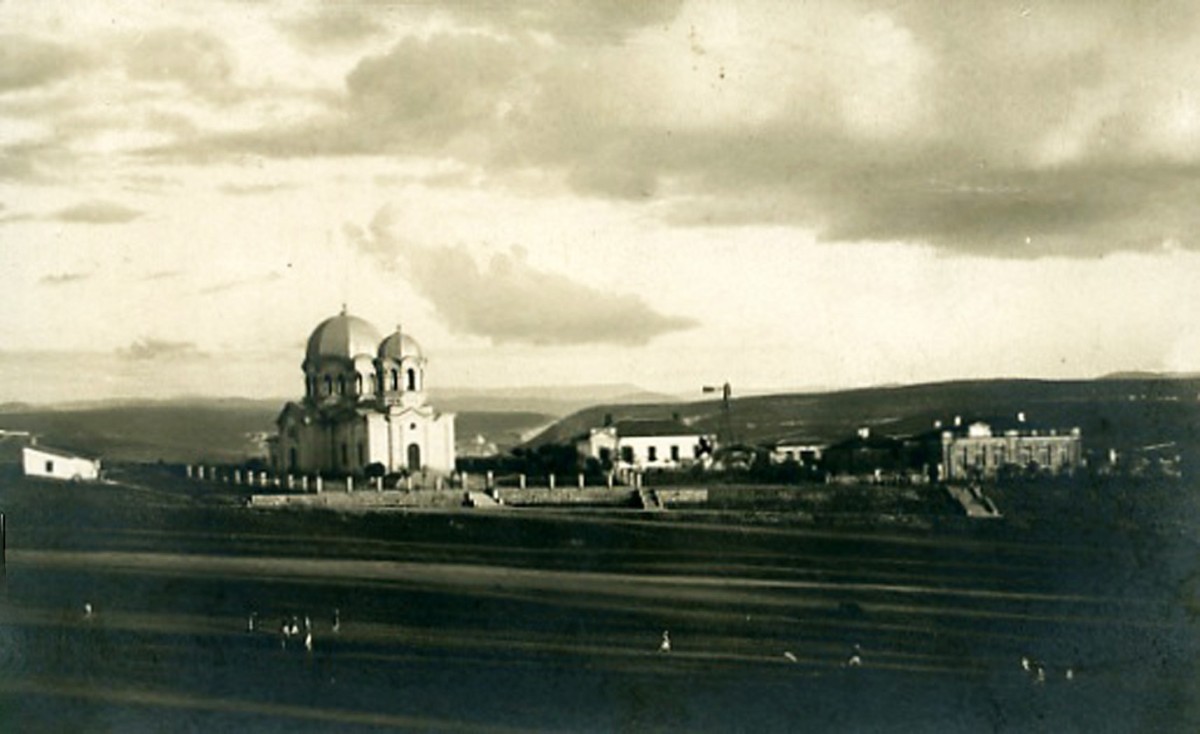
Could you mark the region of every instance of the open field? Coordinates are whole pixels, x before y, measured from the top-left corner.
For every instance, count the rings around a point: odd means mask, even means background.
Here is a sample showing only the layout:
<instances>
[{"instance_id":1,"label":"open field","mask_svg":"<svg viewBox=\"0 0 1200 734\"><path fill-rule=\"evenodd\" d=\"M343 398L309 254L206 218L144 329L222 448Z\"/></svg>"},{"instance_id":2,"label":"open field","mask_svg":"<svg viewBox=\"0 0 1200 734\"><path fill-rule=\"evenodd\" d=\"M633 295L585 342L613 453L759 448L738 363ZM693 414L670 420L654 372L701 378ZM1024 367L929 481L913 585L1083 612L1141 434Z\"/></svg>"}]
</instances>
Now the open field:
<instances>
[{"instance_id":1,"label":"open field","mask_svg":"<svg viewBox=\"0 0 1200 734\"><path fill-rule=\"evenodd\" d=\"M754 512L416 512L368 515L246 511L231 497L148 470L128 474L129 485L83 486L4 479L0 502L9 519L9 554L0 624L0 728L7 731L371 731L383 729L446 731L794 731L1196 731L1200 724L1200 558L1198 493L1181 483L1076 487L1096 495L1094 504L1078 504L1066 488L1009 488L1001 498L1006 520L975 523L948 517L915 529L801 522L778 508ZM313 620L313 651L279 636L280 621L293 615ZM1037 684L1018 664L1024 654L1045 662L1048 680ZM862 667L845 666L855 644L862 645ZM658 653L662 631L669 629L674 649Z\"/></svg>"}]
</instances>

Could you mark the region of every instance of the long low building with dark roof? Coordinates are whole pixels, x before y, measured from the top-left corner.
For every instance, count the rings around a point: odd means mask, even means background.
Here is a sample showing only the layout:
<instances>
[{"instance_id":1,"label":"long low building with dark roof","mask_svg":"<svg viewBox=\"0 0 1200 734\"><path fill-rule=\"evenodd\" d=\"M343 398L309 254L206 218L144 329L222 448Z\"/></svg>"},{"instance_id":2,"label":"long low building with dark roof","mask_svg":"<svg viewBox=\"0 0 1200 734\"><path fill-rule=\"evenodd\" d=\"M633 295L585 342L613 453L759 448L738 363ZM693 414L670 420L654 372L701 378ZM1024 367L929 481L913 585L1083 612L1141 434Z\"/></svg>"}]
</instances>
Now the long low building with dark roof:
<instances>
[{"instance_id":1,"label":"long low building with dark roof","mask_svg":"<svg viewBox=\"0 0 1200 734\"><path fill-rule=\"evenodd\" d=\"M595 459L603 465L611 465L616 471L676 470L710 462L716 443L715 434L691 427L678 420L622 420L610 425L592 429L577 441L577 449L582 457Z\"/></svg>"}]
</instances>

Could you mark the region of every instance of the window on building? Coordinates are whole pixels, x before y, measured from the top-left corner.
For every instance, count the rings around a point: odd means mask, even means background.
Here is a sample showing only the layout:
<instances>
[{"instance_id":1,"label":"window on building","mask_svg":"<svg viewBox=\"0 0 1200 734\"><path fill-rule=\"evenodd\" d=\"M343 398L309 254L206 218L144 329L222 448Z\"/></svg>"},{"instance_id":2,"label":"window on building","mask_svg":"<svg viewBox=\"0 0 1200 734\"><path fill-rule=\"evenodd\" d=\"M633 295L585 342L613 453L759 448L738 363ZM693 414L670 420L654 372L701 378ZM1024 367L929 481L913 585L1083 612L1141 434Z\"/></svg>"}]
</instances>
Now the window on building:
<instances>
[{"instance_id":1,"label":"window on building","mask_svg":"<svg viewBox=\"0 0 1200 734\"><path fill-rule=\"evenodd\" d=\"M53 473L54 469L54 463L51 459L45 462L45 473Z\"/></svg>"},{"instance_id":2,"label":"window on building","mask_svg":"<svg viewBox=\"0 0 1200 734\"><path fill-rule=\"evenodd\" d=\"M361 374L356 374L355 381L355 394L360 396L363 392L363 379Z\"/></svg>"},{"instance_id":3,"label":"window on building","mask_svg":"<svg viewBox=\"0 0 1200 734\"><path fill-rule=\"evenodd\" d=\"M390 370L390 389L393 391L397 391L399 388L399 372L395 369Z\"/></svg>"},{"instance_id":4,"label":"window on building","mask_svg":"<svg viewBox=\"0 0 1200 734\"><path fill-rule=\"evenodd\" d=\"M346 385L344 376L340 375L337 378L337 395L344 395Z\"/></svg>"},{"instance_id":5,"label":"window on building","mask_svg":"<svg viewBox=\"0 0 1200 734\"><path fill-rule=\"evenodd\" d=\"M324 395L331 395L333 392L333 384L332 377L327 374L324 378Z\"/></svg>"},{"instance_id":6,"label":"window on building","mask_svg":"<svg viewBox=\"0 0 1200 734\"><path fill-rule=\"evenodd\" d=\"M632 446L621 446L620 451L621 461L625 463L633 463L635 459L634 450Z\"/></svg>"},{"instance_id":7,"label":"window on building","mask_svg":"<svg viewBox=\"0 0 1200 734\"><path fill-rule=\"evenodd\" d=\"M416 384L416 370L410 367L407 371L407 390L411 391L415 391L417 389Z\"/></svg>"},{"instance_id":8,"label":"window on building","mask_svg":"<svg viewBox=\"0 0 1200 734\"><path fill-rule=\"evenodd\" d=\"M657 461L657 446L649 446L647 455L648 457L648 461L652 462Z\"/></svg>"},{"instance_id":9,"label":"window on building","mask_svg":"<svg viewBox=\"0 0 1200 734\"><path fill-rule=\"evenodd\" d=\"M376 378L374 374L368 375L368 385L370 394L374 394L377 392L376 383Z\"/></svg>"},{"instance_id":10,"label":"window on building","mask_svg":"<svg viewBox=\"0 0 1200 734\"><path fill-rule=\"evenodd\" d=\"M675 462L678 462L680 459L680 450L678 445L672 445L670 448L670 459Z\"/></svg>"}]
</instances>

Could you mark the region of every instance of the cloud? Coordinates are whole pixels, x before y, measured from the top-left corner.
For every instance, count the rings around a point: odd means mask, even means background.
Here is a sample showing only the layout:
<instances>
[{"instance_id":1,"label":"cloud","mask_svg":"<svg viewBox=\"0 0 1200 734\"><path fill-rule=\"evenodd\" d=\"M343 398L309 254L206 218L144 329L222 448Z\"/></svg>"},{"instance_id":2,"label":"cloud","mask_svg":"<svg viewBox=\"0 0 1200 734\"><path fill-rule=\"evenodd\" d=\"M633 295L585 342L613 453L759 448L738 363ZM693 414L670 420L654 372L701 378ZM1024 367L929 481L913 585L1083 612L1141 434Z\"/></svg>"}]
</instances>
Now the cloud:
<instances>
[{"instance_id":1,"label":"cloud","mask_svg":"<svg viewBox=\"0 0 1200 734\"><path fill-rule=\"evenodd\" d=\"M248 286L265 284L281 280L283 276L277 272L272 272L264 275L230 280L220 282L201 288L197 292L203 295L210 295Z\"/></svg>"},{"instance_id":2,"label":"cloud","mask_svg":"<svg viewBox=\"0 0 1200 734\"><path fill-rule=\"evenodd\" d=\"M149 338L141 338L133 342L127 347L117 349L115 354L122 359L133 361L166 360L171 360L183 358L192 358L205 356L193 342L172 341Z\"/></svg>"},{"instance_id":3,"label":"cloud","mask_svg":"<svg viewBox=\"0 0 1200 734\"><path fill-rule=\"evenodd\" d=\"M296 188L296 184L286 183L252 184L237 184L227 183L218 187L221 192L227 194L236 196L257 195L267 194Z\"/></svg>"},{"instance_id":4,"label":"cloud","mask_svg":"<svg viewBox=\"0 0 1200 734\"><path fill-rule=\"evenodd\" d=\"M88 55L79 50L63 45L21 35L0 33L0 93L29 89L57 82L87 68Z\"/></svg>"},{"instance_id":5,"label":"cloud","mask_svg":"<svg viewBox=\"0 0 1200 734\"><path fill-rule=\"evenodd\" d=\"M134 81L175 84L212 102L231 102L240 99L242 94L233 80L235 64L233 54L228 45L215 35L204 31L180 28L155 29L141 34L125 49L124 66L126 74Z\"/></svg>"},{"instance_id":6,"label":"cloud","mask_svg":"<svg viewBox=\"0 0 1200 734\"><path fill-rule=\"evenodd\" d=\"M580 195L648 204L674 224L780 224L814 231L822 241L901 241L933 246L946 253L992 257L1095 256L1153 246L1168 237L1185 249L1197 249L1191 173L1200 163L1200 18L1195 4L1166 0L1149 11L1137 4L1100 2L946 8L943 3L918 0L878 7L825 0L801 3L762 2L657 4L587 3L448 4L437 33L404 37L385 52L365 56L347 72L342 93L329 96L326 110L295 121L192 136L152 152L199 161L248 154L281 157L379 155L436 157L483 171L496 186L510 176L539 175ZM342 17L347 33L370 33L386 12L365 3Z\"/></svg>"},{"instance_id":7,"label":"cloud","mask_svg":"<svg viewBox=\"0 0 1200 734\"><path fill-rule=\"evenodd\" d=\"M660 314L635 295L603 291L570 278L533 267L519 247L508 253L498 253L482 268L464 247L418 245L398 242L390 232L390 216L385 207L376 215L367 231L352 227L347 229L348 240L360 251L391 267L401 267L420 294L430 302L446 325L456 332L485 337L496 343L523 343L537 345L612 344L642 345L661 335L699 326L693 318Z\"/></svg>"},{"instance_id":8,"label":"cloud","mask_svg":"<svg viewBox=\"0 0 1200 734\"><path fill-rule=\"evenodd\" d=\"M319 49L327 47L339 48L356 44L381 34L387 28L376 15L361 6L323 6L314 12L280 22L280 27L289 35L307 49Z\"/></svg>"},{"instance_id":9,"label":"cloud","mask_svg":"<svg viewBox=\"0 0 1200 734\"><path fill-rule=\"evenodd\" d=\"M91 277L91 273L63 273L61 274L49 274L39 279L39 283L50 286L60 286L85 280Z\"/></svg>"},{"instance_id":10,"label":"cloud","mask_svg":"<svg viewBox=\"0 0 1200 734\"><path fill-rule=\"evenodd\" d=\"M64 222L90 224L117 224L130 222L142 216L142 212L115 203L99 200L93 200L68 207L58 211L47 218Z\"/></svg>"}]
</instances>

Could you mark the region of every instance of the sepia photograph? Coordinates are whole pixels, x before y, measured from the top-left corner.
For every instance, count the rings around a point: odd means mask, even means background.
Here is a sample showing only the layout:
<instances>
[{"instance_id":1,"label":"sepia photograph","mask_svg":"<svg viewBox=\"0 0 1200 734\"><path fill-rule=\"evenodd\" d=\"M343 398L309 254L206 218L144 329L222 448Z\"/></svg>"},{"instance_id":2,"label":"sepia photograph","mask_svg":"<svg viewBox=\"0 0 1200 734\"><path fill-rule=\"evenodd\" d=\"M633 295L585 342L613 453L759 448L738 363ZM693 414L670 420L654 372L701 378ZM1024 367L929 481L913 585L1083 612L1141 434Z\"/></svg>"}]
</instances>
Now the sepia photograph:
<instances>
[{"instance_id":1,"label":"sepia photograph","mask_svg":"<svg viewBox=\"0 0 1200 734\"><path fill-rule=\"evenodd\" d=\"M1200 4L1181 0L942 2L934 0L0 0L0 732L1200 732Z\"/></svg>"}]
</instances>

